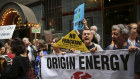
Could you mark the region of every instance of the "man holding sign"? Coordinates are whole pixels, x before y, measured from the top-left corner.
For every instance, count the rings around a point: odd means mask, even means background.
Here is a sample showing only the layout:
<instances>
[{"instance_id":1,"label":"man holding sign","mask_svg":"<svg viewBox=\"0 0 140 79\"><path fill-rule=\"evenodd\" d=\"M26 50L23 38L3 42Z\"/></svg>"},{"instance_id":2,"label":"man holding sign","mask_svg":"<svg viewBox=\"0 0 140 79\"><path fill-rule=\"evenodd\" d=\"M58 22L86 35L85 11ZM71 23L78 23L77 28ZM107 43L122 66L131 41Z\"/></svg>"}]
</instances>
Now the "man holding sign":
<instances>
[{"instance_id":1,"label":"man holding sign","mask_svg":"<svg viewBox=\"0 0 140 79\"><path fill-rule=\"evenodd\" d=\"M103 51L103 50L100 45L94 43L93 44L91 40L93 39L93 36L90 30L83 30L82 39L88 50L92 53L96 52L97 51Z\"/></svg>"},{"instance_id":2,"label":"man holding sign","mask_svg":"<svg viewBox=\"0 0 140 79\"><path fill-rule=\"evenodd\" d=\"M128 37L127 33L128 35L128 29L124 26L126 25L120 24L116 25L113 25L112 28L112 38L114 42L114 44L109 45L107 48L107 50L111 50L124 49L129 49L129 51L132 51L134 52L139 48L135 46L130 46L130 44L126 42L126 41ZM140 74L139 76L140 72L140 68L139 70L140 63L139 65L138 55L136 53L135 64L135 79L140 79Z\"/></svg>"}]
</instances>

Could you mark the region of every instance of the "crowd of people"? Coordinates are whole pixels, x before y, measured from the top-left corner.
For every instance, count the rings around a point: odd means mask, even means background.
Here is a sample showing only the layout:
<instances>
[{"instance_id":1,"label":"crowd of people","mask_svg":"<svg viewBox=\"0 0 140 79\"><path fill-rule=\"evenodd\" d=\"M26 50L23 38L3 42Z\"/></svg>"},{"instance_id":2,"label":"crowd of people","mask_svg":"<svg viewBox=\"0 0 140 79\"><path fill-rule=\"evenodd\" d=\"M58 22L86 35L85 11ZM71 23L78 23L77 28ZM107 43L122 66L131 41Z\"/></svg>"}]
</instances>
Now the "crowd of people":
<instances>
[{"instance_id":1,"label":"crowd of people","mask_svg":"<svg viewBox=\"0 0 140 79\"><path fill-rule=\"evenodd\" d=\"M9 39L0 49L0 79L35 79L30 77L34 77L37 79L41 79L41 57L45 55L52 54L63 54L63 55L69 52L71 53L75 53L79 52L80 53L81 51L76 50L73 48L68 50L57 47L54 46L54 44L58 42L61 38L59 37L52 39L51 48L51 53L48 53L50 49L50 46L46 44L46 42L42 39L36 39L36 41L34 40L32 44L27 37L21 38L23 39L17 38ZM139 51L136 55L135 66L134 71L135 69L135 79L140 79L140 53L139 55L140 49L140 39L137 39L137 36L140 35L140 23L136 24L137 23L132 23L128 25L122 24L113 25L111 31L112 29L112 42L107 46L106 50L107 50L128 49L129 51L134 52ZM89 28L85 19L83 21L85 29L83 31L81 35L77 29L76 32L85 45L89 51L91 53L95 53L98 51L103 51L102 47L100 45L101 36L97 33L97 26L92 26ZM34 76L29 75L33 72ZM8 59L7 57L8 55Z\"/></svg>"}]
</instances>

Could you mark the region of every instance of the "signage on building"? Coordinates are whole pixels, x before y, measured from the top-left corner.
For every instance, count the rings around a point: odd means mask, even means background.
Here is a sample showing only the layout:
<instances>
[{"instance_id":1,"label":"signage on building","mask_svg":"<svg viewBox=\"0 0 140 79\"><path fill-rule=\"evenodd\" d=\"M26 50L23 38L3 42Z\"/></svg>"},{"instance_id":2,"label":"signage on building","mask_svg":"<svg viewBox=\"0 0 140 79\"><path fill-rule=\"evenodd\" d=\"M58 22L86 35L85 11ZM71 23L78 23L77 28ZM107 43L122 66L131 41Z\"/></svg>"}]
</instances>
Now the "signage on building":
<instances>
[{"instance_id":1,"label":"signage on building","mask_svg":"<svg viewBox=\"0 0 140 79\"><path fill-rule=\"evenodd\" d=\"M74 30L83 30L84 28L84 24L82 22L84 18L84 8L85 4L84 3L80 5L74 10L74 15L73 26Z\"/></svg>"},{"instance_id":2,"label":"signage on building","mask_svg":"<svg viewBox=\"0 0 140 79\"><path fill-rule=\"evenodd\" d=\"M5 26L0 26L0 39L8 39L12 38L14 30L15 30L16 25L9 25Z\"/></svg>"},{"instance_id":3,"label":"signage on building","mask_svg":"<svg viewBox=\"0 0 140 79\"><path fill-rule=\"evenodd\" d=\"M134 63L133 65L135 58L135 54L133 53L130 54L128 51L128 50L114 50L112 51L100 51L93 54L94 53L71 53L63 55L61 54L51 55L47 55L41 58L41 75L43 79L134 79Z\"/></svg>"},{"instance_id":4,"label":"signage on building","mask_svg":"<svg viewBox=\"0 0 140 79\"><path fill-rule=\"evenodd\" d=\"M41 29L41 27L32 27L32 33L40 33Z\"/></svg>"},{"instance_id":5,"label":"signage on building","mask_svg":"<svg viewBox=\"0 0 140 79\"><path fill-rule=\"evenodd\" d=\"M55 44L54 45L54 46L67 49L73 49L85 52L89 51L88 50L84 43L83 43L79 37L75 32L74 30L73 30L69 33L59 41Z\"/></svg>"}]
</instances>

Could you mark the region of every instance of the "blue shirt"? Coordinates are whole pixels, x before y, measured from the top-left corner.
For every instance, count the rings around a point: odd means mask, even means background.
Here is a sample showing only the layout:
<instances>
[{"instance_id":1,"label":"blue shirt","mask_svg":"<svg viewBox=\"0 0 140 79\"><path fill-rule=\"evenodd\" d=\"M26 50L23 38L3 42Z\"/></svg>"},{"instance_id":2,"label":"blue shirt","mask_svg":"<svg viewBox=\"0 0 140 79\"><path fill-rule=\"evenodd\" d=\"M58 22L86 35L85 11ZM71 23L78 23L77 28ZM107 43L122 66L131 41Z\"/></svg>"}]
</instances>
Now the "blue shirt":
<instances>
[{"instance_id":1,"label":"blue shirt","mask_svg":"<svg viewBox=\"0 0 140 79\"><path fill-rule=\"evenodd\" d=\"M105 50L115 50L119 49L115 47L115 46L114 44L113 49L109 49L112 48L110 46L112 45L107 46L107 49ZM127 41L127 44L124 49L128 49L128 48L130 45ZM140 45L136 43L135 42L135 46L140 48Z\"/></svg>"},{"instance_id":2,"label":"blue shirt","mask_svg":"<svg viewBox=\"0 0 140 79\"><path fill-rule=\"evenodd\" d=\"M38 54L35 61L35 76L37 77L38 76L38 72L40 72L40 56ZM43 51L43 55L48 55L47 51Z\"/></svg>"}]
</instances>

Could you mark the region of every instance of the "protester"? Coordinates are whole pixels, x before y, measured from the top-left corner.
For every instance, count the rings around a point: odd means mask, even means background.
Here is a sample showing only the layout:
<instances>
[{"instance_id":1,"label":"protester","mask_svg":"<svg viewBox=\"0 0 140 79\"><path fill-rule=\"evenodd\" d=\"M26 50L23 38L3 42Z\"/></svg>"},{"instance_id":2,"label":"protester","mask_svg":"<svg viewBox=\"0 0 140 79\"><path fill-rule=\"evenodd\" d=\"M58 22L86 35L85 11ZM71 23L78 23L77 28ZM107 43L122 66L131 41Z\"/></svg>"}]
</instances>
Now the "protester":
<instances>
[{"instance_id":1,"label":"protester","mask_svg":"<svg viewBox=\"0 0 140 79\"><path fill-rule=\"evenodd\" d=\"M6 63L7 62L5 61L10 62L10 59L8 55L7 54L7 50L6 52L7 49L3 46L2 48L1 46L0 59L0 72L1 76L0 79L5 79L5 78L2 73L4 68L4 66Z\"/></svg>"},{"instance_id":2,"label":"protester","mask_svg":"<svg viewBox=\"0 0 140 79\"><path fill-rule=\"evenodd\" d=\"M98 41L98 44L100 44L100 40L101 40L100 36L97 32L97 28L98 30L97 26L93 25L95 26L91 26L90 28L91 32L93 32L95 37Z\"/></svg>"},{"instance_id":3,"label":"protester","mask_svg":"<svg viewBox=\"0 0 140 79\"><path fill-rule=\"evenodd\" d=\"M103 51L103 50L100 45L96 44L97 43L92 42L93 36L92 32L90 31L92 30L86 29L84 30L83 31L82 36L82 40L89 51L89 52L93 53L97 51ZM75 50L71 49L70 50L71 52L75 52ZM78 35L78 30L77 33Z\"/></svg>"},{"instance_id":4,"label":"protester","mask_svg":"<svg viewBox=\"0 0 140 79\"><path fill-rule=\"evenodd\" d=\"M63 54L67 53L65 52L63 52L59 47L55 47L54 44L55 44L62 38L54 38L52 41L51 45L53 50L53 54L60 54L58 53Z\"/></svg>"},{"instance_id":5,"label":"protester","mask_svg":"<svg viewBox=\"0 0 140 79\"><path fill-rule=\"evenodd\" d=\"M7 49L10 45L10 43L11 39L9 39L5 41L7 42L4 44L4 47Z\"/></svg>"},{"instance_id":6,"label":"protester","mask_svg":"<svg viewBox=\"0 0 140 79\"><path fill-rule=\"evenodd\" d=\"M140 48L136 54L135 59L135 79L140 79ZM138 35L140 35L140 21L138 24L137 31Z\"/></svg>"},{"instance_id":7,"label":"protester","mask_svg":"<svg viewBox=\"0 0 140 79\"><path fill-rule=\"evenodd\" d=\"M129 46L131 45L127 42L128 36L128 30L127 26L122 24L117 24L119 25L113 25L112 28L112 39L114 43L108 46L107 49L107 50L111 50L122 49L126 49L135 50L138 48L135 46ZM138 47L139 47L139 46L138 45Z\"/></svg>"},{"instance_id":8,"label":"protester","mask_svg":"<svg viewBox=\"0 0 140 79\"><path fill-rule=\"evenodd\" d=\"M95 31L91 31L92 35L93 35L92 42L98 44L97 36L96 35ZM87 23L86 19L83 19L84 29L89 29L87 25ZM78 30L75 31L81 40L83 41L82 38L82 36Z\"/></svg>"},{"instance_id":9,"label":"protester","mask_svg":"<svg viewBox=\"0 0 140 79\"><path fill-rule=\"evenodd\" d=\"M1 48L1 55L6 55L7 51L5 50L7 50L4 46L2 47Z\"/></svg>"},{"instance_id":10,"label":"protester","mask_svg":"<svg viewBox=\"0 0 140 79\"><path fill-rule=\"evenodd\" d=\"M15 55L11 53L11 49L10 44L11 39L8 39L6 43L5 42L4 46L6 50L6 54L10 57L9 58L13 59L15 56Z\"/></svg>"},{"instance_id":11,"label":"protester","mask_svg":"<svg viewBox=\"0 0 140 79\"><path fill-rule=\"evenodd\" d=\"M9 47L11 46L7 47L7 55L10 56L8 57L12 59L16 56L15 55L11 53L11 47Z\"/></svg>"},{"instance_id":12,"label":"protester","mask_svg":"<svg viewBox=\"0 0 140 79\"><path fill-rule=\"evenodd\" d=\"M33 68L34 68L35 64L36 51L35 46L31 44L32 43L28 41L30 40L26 37L25 36L22 40L24 43L25 44L28 55L30 61Z\"/></svg>"},{"instance_id":13,"label":"protester","mask_svg":"<svg viewBox=\"0 0 140 79\"><path fill-rule=\"evenodd\" d=\"M11 46L10 44L12 53L16 54L15 55L15 56L12 62L8 65L4 67L4 69L3 73L6 78L7 76L7 79L29 79L28 76L29 78L28 74L29 75L28 71L29 71L31 65L28 64L30 64L29 61L27 54L27 52L25 48L25 46L21 39L17 38L16 38L12 40L11 41Z\"/></svg>"},{"instance_id":14,"label":"protester","mask_svg":"<svg viewBox=\"0 0 140 79\"><path fill-rule=\"evenodd\" d=\"M97 51L102 51L103 50L100 45L96 44L91 41L93 38L93 36L90 30L83 30L82 37L82 39L88 50L92 53L96 52Z\"/></svg>"},{"instance_id":15,"label":"protester","mask_svg":"<svg viewBox=\"0 0 140 79\"><path fill-rule=\"evenodd\" d=\"M37 49L38 51L35 62L35 75L37 79L40 79L41 77L41 64L40 57L45 56L43 55L48 55L47 51L47 47L45 41L41 39L39 39L37 43Z\"/></svg>"},{"instance_id":16,"label":"protester","mask_svg":"<svg viewBox=\"0 0 140 79\"><path fill-rule=\"evenodd\" d=\"M128 44L129 42L130 46L138 46L137 42L136 44L137 31L136 33L137 28L137 24L136 23L132 23L128 25L129 33Z\"/></svg>"},{"instance_id":17,"label":"protester","mask_svg":"<svg viewBox=\"0 0 140 79\"><path fill-rule=\"evenodd\" d=\"M0 50L0 79L4 79L3 75L2 74L4 65L6 62L5 58L3 57L4 53L1 53L5 51L5 48L3 46L1 50L3 51L1 52Z\"/></svg>"},{"instance_id":18,"label":"protester","mask_svg":"<svg viewBox=\"0 0 140 79\"><path fill-rule=\"evenodd\" d=\"M124 49L129 49L129 51L133 51L133 52L137 50L139 46L131 46L127 41L128 33L128 29L124 26L126 25L120 24L116 25L113 25L112 28L112 39L114 42L114 44L108 46L107 49L107 50L111 50ZM138 74L140 70L139 69L140 69L139 66L140 66L138 62L137 64L138 61L135 59L136 60L135 63L135 79L140 79L139 75L136 74ZM138 70L138 73L137 71Z\"/></svg>"}]
</instances>

